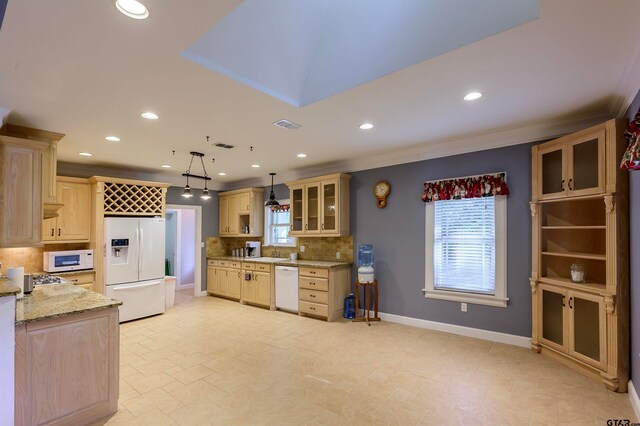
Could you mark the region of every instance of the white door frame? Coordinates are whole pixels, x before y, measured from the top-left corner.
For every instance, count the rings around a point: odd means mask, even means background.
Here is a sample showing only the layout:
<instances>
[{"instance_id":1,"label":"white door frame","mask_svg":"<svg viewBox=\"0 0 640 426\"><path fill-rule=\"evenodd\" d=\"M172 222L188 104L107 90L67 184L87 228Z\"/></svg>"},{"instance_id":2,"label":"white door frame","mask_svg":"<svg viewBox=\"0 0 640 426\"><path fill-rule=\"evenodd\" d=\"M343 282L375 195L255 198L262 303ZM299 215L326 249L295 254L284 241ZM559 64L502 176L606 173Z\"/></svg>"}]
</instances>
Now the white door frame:
<instances>
[{"instance_id":1,"label":"white door frame","mask_svg":"<svg viewBox=\"0 0 640 426\"><path fill-rule=\"evenodd\" d=\"M176 219L178 224L176 235L176 265L174 273L178 278L179 282L179 272L178 265L180 264L178 252L180 245L180 229L179 225L180 213L181 210L195 210L195 225L196 229L195 242L195 274L194 296L201 296L206 295L206 291L204 292L201 291L202 269L202 257L201 253L202 235L202 206L190 205L167 204L165 207L166 210L173 210L177 211L177 215Z\"/></svg>"}]
</instances>

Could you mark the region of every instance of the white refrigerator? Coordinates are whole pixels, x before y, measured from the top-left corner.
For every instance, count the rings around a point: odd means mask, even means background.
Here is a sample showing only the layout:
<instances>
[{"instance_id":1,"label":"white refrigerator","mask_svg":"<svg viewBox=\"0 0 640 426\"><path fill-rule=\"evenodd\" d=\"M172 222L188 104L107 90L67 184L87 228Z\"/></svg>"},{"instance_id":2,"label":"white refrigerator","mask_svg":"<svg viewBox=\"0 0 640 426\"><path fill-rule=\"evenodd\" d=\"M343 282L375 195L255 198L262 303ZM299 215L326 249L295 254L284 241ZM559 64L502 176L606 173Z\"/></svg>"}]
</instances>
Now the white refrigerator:
<instances>
[{"instance_id":1,"label":"white refrigerator","mask_svg":"<svg viewBox=\"0 0 640 426\"><path fill-rule=\"evenodd\" d=\"M164 275L165 243L165 224L164 219L159 217L147 218L128 218L104 218L105 242L105 283L107 296L123 302L119 310L120 322L136 319L165 312L165 288Z\"/></svg>"}]
</instances>

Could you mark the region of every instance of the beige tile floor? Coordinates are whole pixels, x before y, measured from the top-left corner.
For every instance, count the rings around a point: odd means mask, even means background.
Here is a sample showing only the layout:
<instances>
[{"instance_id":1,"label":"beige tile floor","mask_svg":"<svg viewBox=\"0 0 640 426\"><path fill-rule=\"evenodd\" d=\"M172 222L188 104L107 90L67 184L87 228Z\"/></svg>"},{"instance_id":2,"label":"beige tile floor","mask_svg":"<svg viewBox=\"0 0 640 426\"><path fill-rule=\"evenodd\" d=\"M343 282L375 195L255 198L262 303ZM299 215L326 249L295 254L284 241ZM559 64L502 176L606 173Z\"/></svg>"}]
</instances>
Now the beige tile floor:
<instances>
[{"instance_id":1,"label":"beige tile floor","mask_svg":"<svg viewBox=\"0 0 640 426\"><path fill-rule=\"evenodd\" d=\"M339 322L328 323L281 312L273 312L212 297L195 298L185 293L179 293L175 307L163 315L123 324L121 328L121 371L119 412L96 425L247 425L258 424L281 425L331 424L346 425L392 424L401 425L551 425L555 424L606 425L606 419L635 419L627 394L609 392L601 385L526 349L383 322L368 327L362 323Z\"/></svg>"}]
</instances>

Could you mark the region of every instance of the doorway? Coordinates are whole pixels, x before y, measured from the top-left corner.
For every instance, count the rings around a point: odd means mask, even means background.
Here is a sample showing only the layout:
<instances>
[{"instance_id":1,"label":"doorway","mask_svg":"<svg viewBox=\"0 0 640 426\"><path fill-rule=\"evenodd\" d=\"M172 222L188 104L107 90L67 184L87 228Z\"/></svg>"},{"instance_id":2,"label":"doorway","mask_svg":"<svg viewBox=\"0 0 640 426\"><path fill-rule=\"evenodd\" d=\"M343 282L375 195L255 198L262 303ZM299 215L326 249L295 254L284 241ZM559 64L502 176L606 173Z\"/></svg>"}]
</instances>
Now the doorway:
<instances>
[{"instance_id":1,"label":"doorway","mask_svg":"<svg viewBox=\"0 0 640 426\"><path fill-rule=\"evenodd\" d=\"M202 207L189 205L168 205L166 207L166 236L165 241L166 275L176 276L176 291L188 289L196 296L201 296L201 281L202 259L201 252L202 230Z\"/></svg>"}]
</instances>

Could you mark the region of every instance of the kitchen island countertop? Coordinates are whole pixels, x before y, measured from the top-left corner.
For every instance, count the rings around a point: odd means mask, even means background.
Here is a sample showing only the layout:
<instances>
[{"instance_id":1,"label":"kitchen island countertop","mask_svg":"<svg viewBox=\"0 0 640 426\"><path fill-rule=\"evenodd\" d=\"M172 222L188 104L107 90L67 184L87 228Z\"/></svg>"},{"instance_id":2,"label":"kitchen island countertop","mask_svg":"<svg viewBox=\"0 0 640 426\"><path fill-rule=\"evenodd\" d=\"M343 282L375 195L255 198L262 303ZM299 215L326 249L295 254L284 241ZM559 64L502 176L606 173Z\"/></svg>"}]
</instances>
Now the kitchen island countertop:
<instances>
[{"instance_id":1,"label":"kitchen island countertop","mask_svg":"<svg viewBox=\"0 0 640 426\"><path fill-rule=\"evenodd\" d=\"M16 295L20 292L20 288L12 283L11 281L5 278L0 278L0 297L4 297Z\"/></svg>"},{"instance_id":2,"label":"kitchen island countertop","mask_svg":"<svg viewBox=\"0 0 640 426\"><path fill-rule=\"evenodd\" d=\"M52 318L119 306L123 303L107 297L101 294L93 292L71 284L50 284L36 286L32 292L21 299L16 301L16 325L45 319Z\"/></svg>"},{"instance_id":3,"label":"kitchen island countertop","mask_svg":"<svg viewBox=\"0 0 640 426\"><path fill-rule=\"evenodd\" d=\"M291 260L287 258L257 257L245 257L223 256L216 256L214 257L209 257L208 260L223 260L247 262L266 263L278 266L293 266L304 267L329 268L335 268L339 267L350 266L353 262L337 261L305 260Z\"/></svg>"}]
</instances>

